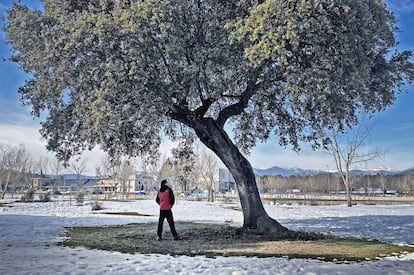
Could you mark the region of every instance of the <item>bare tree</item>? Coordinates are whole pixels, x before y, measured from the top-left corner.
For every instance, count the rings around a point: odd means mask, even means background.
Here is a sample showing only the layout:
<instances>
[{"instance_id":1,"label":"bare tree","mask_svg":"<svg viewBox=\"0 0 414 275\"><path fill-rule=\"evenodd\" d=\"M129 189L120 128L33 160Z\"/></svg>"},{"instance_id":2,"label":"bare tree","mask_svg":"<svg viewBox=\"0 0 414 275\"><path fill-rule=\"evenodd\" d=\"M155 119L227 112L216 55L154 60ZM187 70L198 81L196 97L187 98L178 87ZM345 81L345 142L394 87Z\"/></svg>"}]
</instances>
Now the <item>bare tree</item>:
<instances>
[{"instance_id":1,"label":"bare tree","mask_svg":"<svg viewBox=\"0 0 414 275\"><path fill-rule=\"evenodd\" d=\"M33 172L35 168L35 162L30 154L29 156L28 154L28 160L25 173L24 172L23 186L21 187L32 189L33 187L32 176L33 178Z\"/></svg>"},{"instance_id":2,"label":"bare tree","mask_svg":"<svg viewBox=\"0 0 414 275\"><path fill-rule=\"evenodd\" d=\"M8 188L8 187L10 180L12 169L12 164L13 152L11 147L9 146L1 146L0 149L0 158L1 156L0 163L0 170L2 174L1 180L2 178L1 186L2 190L2 194L1 198L4 199L5 194Z\"/></svg>"},{"instance_id":3,"label":"bare tree","mask_svg":"<svg viewBox=\"0 0 414 275\"><path fill-rule=\"evenodd\" d=\"M387 179L385 175L382 174L378 177L380 177L381 191L382 189L383 196L385 196L387 191Z\"/></svg>"},{"instance_id":4,"label":"bare tree","mask_svg":"<svg viewBox=\"0 0 414 275\"><path fill-rule=\"evenodd\" d=\"M157 182L159 182L164 179L168 179L166 180L171 184L176 177L173 165L173 161L169 158L165 158L162 162L160 169L158 173ZM174 186L174 189L176 189L176 186Z\"/></svg>"},{"instance_id":5,"label":"bare tree","mask_svg":"<svg viewBox=\"0 0 414 275\"><path fill-rule=\"evenodd\" d=\"M184 137L180 138L177 147L172 150L172 161L176 176L176 180L181 188L181 192L188 192L191 188L191 183L194 179L195 161L196 157L193 150L194 136L188 133L183 133Z\"/></svg>"},{"instance_id":6,"label":"bare tree","mask_svg":"<svg viewBox=\"0 0 414 275\"><path fill-rule=\"evenodd\" d=\"M198 156L198 167L197 167L201 177L205 183L207 187L208 193L208 199L209 203L214 201L214 197L215 189L214 191L215 175L217 170L218 172L217 157L213 153L203 148L199 153Z\"/></svg>"},{"instance_id":7,"label":"bare tree","mask_svg":"<svg viewBox=\"0 0 414 275\"><path fill-rule=\"evenodd\" d=\"M121 162L121 160L117 158L118 159L112 158L107 152L103 158L102 158L101 162L101 166L99 166L99 176L104 177L114 177L118 176L120 168Z\"/></svg>"},{"instance_id":8,"label":"bare tree","mask_svg":"<svg viewBox=\"0 0 414 275\"><path fill-rule=\"evenodd\" d=\"M0 184L2 193L0 198L4 198L5 194L10 187L9 185L11 184L13 191L13 195L18 185L23 181L25 181L24 173L27 173L30 165L31 159L29 154L26 149L24 145L21 144L17 146L0 146Z\"/></svg>"},{"instance_id":9,"label":"bare tree","mask_svg":"<svg viewBox=\"0 0 414 275\"><path fill-rule=\"evenodd\" d=\"M119 191L125 196L130 192L135 191L135 168L133 164L136 160L135 158L129 158L125 157L113 158L107 153L101 162L101 166L96 167L96 171L97 177L104 179L109 178L113 179L113 182L115 191ZM143 157L143 166L146 171L148 164ZM142 173L146 174L146 172Z\"/></svg>"},{"instance_id":10,"label":"bare tree","mask_svg":"<svg viewBox=\"0 0 414 275\"><path fill-rule=\"evenodd\" d=\"M59 184L62 182L60 182L62 179L61 174L64 170L65 168L63 162L56 158L50 163L50 169L53 176L54 174L54 176L56 180L56 185L57 191L59 188Z\"/></svg>"},{"instance_id":11,"label":"bare tree","mask_svg":"<svg viewBox=\"0 0 414 275\"><path fill-rule=\"evenodd\" d=\"M36 165L35 169L37 169L37 172L41 175L49 174L49 167L50 169L49 162L50 162L48 157L44 156L40 156L36 162L35 165Z\"/></svg>"},{"instance_id":12,"label":"bare tree","mask_svg":"<svg viewBox=\"0 0 414 275\"><path fill-rule=\"evenodd\" d=\"M347 203L348 207L352 207L352 181L350 175L351 167L356 164L361 163L366 163L385 154L384 150L379 148L369 149L366 151L362 151L364 143L374 126L361 123L355 128L350 130L347 134L340 128L333 128L327 131L327 135L330 140L327 151L334 157L336 167L343 182L344 183L347 196Z\"/></svg>"},{"instance_id":13,"label":"bare tree","mask_svg":"<svg viewBox=\"0 0 414 275\"><path fill-rule=\"evenodd\" d=\"M145 155L140 158L140 169L141 173L139 178L138 187L139 191L145 191L143 190L152 191L157 190L158 184L162 179L167 179L171 183L174 176L171 172L172 172L172 168L171 163L169 159L165 159L162 163L160 169L155 157L149 155ZM165 165L168 163L170 165Z\"/></svg>"},{"instance_id":14,"label":"bare tree","mask_svg":"<svg viewBox=\"0 0 414 275\"><path fill-rule=\"evenodd\" d=\"M279 175L275 176L273 176L269 179L269 183L271 190L272 193L281 193L287 190L286 185L286 179L283 177Z\"/></svg>"},{"instance_id":15,"label":"bare tree","mask_svg":"<svg viewBox=\"0 0 414 275\"><path fill-rule=\"evenodd\" d=\"M27 177L24 175L28 173L31 165L31 157L26 148L24 145L20 144L14 148L14 165L13 170L14 168L13 194L16 192L16 188L24 183L27 178Z\"/></svg>"},{"instance_id":16,"label":"bare tree","mask_svg":"<svg viewBox=\"0 0 414 275\"><path fill-rule=\"evenodd\" d=\"M120 167L119 180L121 184L121 191L124 196L128 194L130 192L135 190L131 190L131 185L130 180L131 182L131 176L134 175L134 168L131 164L130 160L124 160L121 165Z\"/></svg>"},{"instance_id":17,"label":"bare tree","mask_svg":"<svg viewBox=\"0 0 414 275\"><path fill-rule=\"evenodd\" d=\"M81 177L82 173L84 173L87 167L87 159L77 159L70 162L70 168L76 175L76 188L77 192L80 192L84 184L85 186L86 182L87 181L83 182L81 181Z\"/></svg>"},{"instance_id":18,"label":"bare tree","mask_svg":"<svg viewBox=\"0 0 414 275\"><path fill-rule=\"evenodd\" d=\"M405 195L408 196L412 196L413 194L414 188L414 184L413 175L411 174L405 174L403 178L402 184L403 188L402 189Z\"/></svg>"}]
</instances>

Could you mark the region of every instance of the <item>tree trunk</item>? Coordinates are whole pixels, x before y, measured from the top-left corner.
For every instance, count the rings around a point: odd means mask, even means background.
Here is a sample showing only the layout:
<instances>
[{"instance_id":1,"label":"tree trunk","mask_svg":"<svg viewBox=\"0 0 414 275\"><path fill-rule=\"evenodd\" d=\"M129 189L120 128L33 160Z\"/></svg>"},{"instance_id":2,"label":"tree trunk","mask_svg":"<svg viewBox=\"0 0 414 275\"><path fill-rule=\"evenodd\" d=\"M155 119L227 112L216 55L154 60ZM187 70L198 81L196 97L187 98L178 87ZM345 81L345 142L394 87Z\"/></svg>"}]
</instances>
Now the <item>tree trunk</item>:
<instances>
[{"instance_id":1,"label":"tree trunk","mask_svg":"<svg viewBox=\"0 0 414 275\"><path fill-rule=\"evenodd\" d=\"M211 186L208 186L208 202L214 202L213 193Z\"/></svg>"},{"instance_id":2,"label":"tree trunk","mask_svg":"<svg viewBox=\"0 0 414 275\"><path fill-rule=\"evenodd\" d=\"M348 207L352 207L352 196L351 198L352 192L352 185L350 180L349 165L347 165L344 172L338 165L338 170L340 174L341 178L345 188L346 194L347 205ZM338 192L337 193L338 195Z\"/></svg>"},{"instance_id":3,"label":"tree trunk","mask_svg":"<svg viewBox=\"0 0 414 275\"><path fill-rule=\"evenodd\" d=\"M347 201L347 205L348 207L352 207L352 187L349 174L349 169L347 168L344 182L346 190Z\"/></svg>"},{"instance_id":4,"label":"tree trunk","mask_svg":"<svg viewBox=\"0 0 414 275\"><path fill-rule=\"evenodd\" d=\"M10 179L11 173L9 168L7 175L7 178L4 186L4 190L3 188L1 199L4 199L5 195L5 194L7 191Z\"/></svg>"},{"instance_id":5,"label":"tree trunk","mask_svg":"<svg viewBox=\"0 0 414 275\"><path fill-rule=\"evenodd\" d=\"M248 229L253 229L260 233L268 233L280 235L289 231L275 220L269 217L264 208L259 195L253 170L249 162L240 152L230 139L222 127L212 119L204 118L194 123L193 128L203 144L204 144L210 149L221 159L235 179L236 184L243 212L244 219L243 228Z\"/></svg>"},{"instance_id":6,"label":"tree trunk","mask_svg":"<svg viewBox=\"0 0 414 275\"><path fill-rule=\"evenodd\" d=\"M347 196L347 205L348 207L352 207L352 199L351 194L352 190L350 190L350 187L347 187L347 192L346 190Z\"/></svg>"}]
</instances>

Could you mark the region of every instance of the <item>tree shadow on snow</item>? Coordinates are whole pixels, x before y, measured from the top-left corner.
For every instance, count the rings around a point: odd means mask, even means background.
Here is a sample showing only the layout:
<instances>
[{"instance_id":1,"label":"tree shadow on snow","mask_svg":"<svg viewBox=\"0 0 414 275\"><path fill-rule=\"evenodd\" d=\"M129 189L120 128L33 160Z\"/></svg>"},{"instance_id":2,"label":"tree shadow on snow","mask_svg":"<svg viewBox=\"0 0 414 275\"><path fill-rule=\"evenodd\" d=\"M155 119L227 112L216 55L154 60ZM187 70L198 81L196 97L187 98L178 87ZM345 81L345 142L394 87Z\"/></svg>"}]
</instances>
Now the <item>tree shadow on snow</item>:
<instances>
[{"instance_id":1,"label":"tree shadow on snow","mask_svg":"<svg viewBox=\"0 0 414 275\"><path fill-rule=\"evenodd\" d=\"M414 216L367 215L369 216L336 217L324 217L311 219L289 220L281 221L282 224L292 230L299 230L335 234L333 235L370 238L395 244L414 244Z\"/></svg>"}]
</instances>

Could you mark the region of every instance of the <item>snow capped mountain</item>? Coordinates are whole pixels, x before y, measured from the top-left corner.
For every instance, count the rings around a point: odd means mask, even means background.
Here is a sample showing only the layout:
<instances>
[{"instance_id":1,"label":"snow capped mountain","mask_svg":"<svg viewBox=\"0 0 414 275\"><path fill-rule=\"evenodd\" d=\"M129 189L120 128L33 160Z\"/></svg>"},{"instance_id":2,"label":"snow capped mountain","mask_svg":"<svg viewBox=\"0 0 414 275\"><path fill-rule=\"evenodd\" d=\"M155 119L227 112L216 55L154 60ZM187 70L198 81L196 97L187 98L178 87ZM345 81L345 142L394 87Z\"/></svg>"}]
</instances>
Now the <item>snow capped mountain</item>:
<instances>
[{"instance_id":1,"label":"snow capped mountain","mask_svg":"<svg viewBox=\"0 0 414 275\"><path fill-rule=\"evenodd\" d=\"M353 175L374 175L378 174L387 175L392 175L404 173L404 171L400 171L394 170L390 168L378 167L380 168L376 168L367 170L359 170L361 169L352 170L351 173Z\"/></svg>"},{"instance_id":2,"label":"snow capped mountain","mask_svg":"<svg viewBox=\"0 0 414 275\"><path fill-rule=\"evenodd\" d=\"M414 174L414 167L406 169L402 171L401 172L401 173L406 174Z\"/></svg>"},{"instance_id":3,"label":"snow capped mountain","mask_svg":"<svg viewBox=\"0 0 414 275\"><path fill-rule=\"evenodd\" d=\"M319 174L323 173L327 173L325 171L317 170L305 169L293 167L294 168L284 168L276 166L266 169L260 169L254 168L254 172L258 175L262 176L269 175L280 175L286 177L294 175L299 176L310 176Z\"/></svg>"},{"instance_id":4,"label":"snow capped mountain","mask_svg":"<svg viewBox=\"0 0 414 275\"><path fill-rule=\"evenodd\" d=\"M254 168L254 172L259 176L272 175L279 175L284 177L295 176L311 176L325 173L328 171L321 170L317 170L297 168L296 167L292 168L284 168L276 166L265 169ZM389 175L410 174L414 174L414 167L409 169L399 171L384 167L379 167L379 168L363 170L359 169L352 170L351 173L353 175L374 175L378 174ZM330 171L330 173L335 173L336 175L337 171Z\"/></svg>"}]
</instances>

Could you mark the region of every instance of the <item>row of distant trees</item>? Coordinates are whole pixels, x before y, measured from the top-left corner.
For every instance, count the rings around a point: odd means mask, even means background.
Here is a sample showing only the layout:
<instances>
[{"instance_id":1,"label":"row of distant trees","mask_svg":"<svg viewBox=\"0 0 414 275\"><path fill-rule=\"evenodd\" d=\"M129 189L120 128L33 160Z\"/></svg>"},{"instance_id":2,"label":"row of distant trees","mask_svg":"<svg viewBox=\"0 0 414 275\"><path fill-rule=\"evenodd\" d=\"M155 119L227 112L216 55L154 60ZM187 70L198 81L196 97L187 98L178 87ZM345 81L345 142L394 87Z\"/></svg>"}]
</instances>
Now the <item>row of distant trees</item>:
<instances>
[{"instance_id":1,"label":"row of distant trees","mask_svg":"<svg viewBox=\"0 0 414 275\"><path fill-rule=\"evenodd\" d=\"M163 179L168 179L178 191L189 192L195 188L200 188L208 191L208 196L209 200L213 200L215 176L218 168L217 159L213 154L204 149L187 147L188 144L183 139L173 151L172 157L164 158L160 167L155 163L151 163L144 159L137 159L125 158L116 160L112 159L107 155L102 159L100 165L96 167L96 176L100 178L115 178L121 185L121 190L126 190L123 185L127 186L127 181L135 172L137 168L146 175L150 175L155 181L159 182ZM78 179L77 190L82 189L82 184L81 175L84 174L88 166L88 160L84 158L73 160L65 165L60 161L55 158L41 157L36 158L30 154L24 145L22 144L16 146L0 144L0 185L1 197L4 197L6 190L16 193L17 189L22 187L31 188L32 180L33 176L49 175L56 178L65 173L72 173L77 175Z\"/></svg>"},{"instance_id":2,"label":"row of distant trees","mask_svg":"<svg viewBox=\"0 0 414 275\"><path fill-rule=\"evenodd\" d=\"M199 147L193 148L188 148L188 144L183 139L173 151L172 157L163 159L160 168L141 159L140 168L145 174L155 175L154 179L158 182L165 178L169 181L178 192L190 192L195 188L200 188L208 191L208 201L214 201L214 184L217 179L216 174L218 167L217 159L212 153ZM87 170L87 159L73 161L64 167L62 162L45 157L40 157L36 159L29 153L24 145L13 146L9 145L0 145L0 178L1 194L3 198L7 189L15 193L18 187L30 187L32 175L40 173L57 176L63 173L73 173L79 176ZM337 194L344 191L344 185L343 178L337 173L324 173L319 175L307 176L292 176L288 177L276 176L267 176L257 177L260 192L273 194L280 193L287 193L297 190L304 193L331 194ZM350 189L361 191L366 195L385 195L389 192L394 191L400 195L414 196L414 174L408 174L386 175L382 174L370 175L350 175ZM117 163L112 162L108 157L102 159L101 166L96 168L96 177L116 177L122 185L136 169L133 161L125 159Z\"/></svg>"},{"instance_id":3,"label":"row of distant trees","mask_svg":"<svg viewBox=\"0 0 414 275\"><path fill-rule=\"evenodd\" d=\"M77 159L70 162L64 167L63 163L55 158L51 158L44 156L34 157L23 144L15 145L4 145L0 144L0 186L1 198L4 198L6 191L11 190L13 195L16 192L18 188L31 188L32 179L36 174L40 176L47 175L57 176L63 173L73 173L77 174L79 179L82 173L85 172L87 165L87 159Z\"/></svg>"},{"instance_id":4,"label":"row of distant trees","mask_svg":"<svg viewBox=\"0 0 414 275\"><path fill-rule=\"evenodd\" d=\"M257 180L261 193L268 193L272 194L293 192L296 190L303 193L326 194L335 194L346 193L342 178L336 173L324 173L319 175L309 176L291 176L287 177L277 176L260 176ZM388 193L395 193L399 195L405 195L414 196L414 174L406 174L386 175L382 174L370 175L353 175L350 177L351 187L351 191L357 191L362 195L385 195Z\"/></svg>"}]
</instances>

